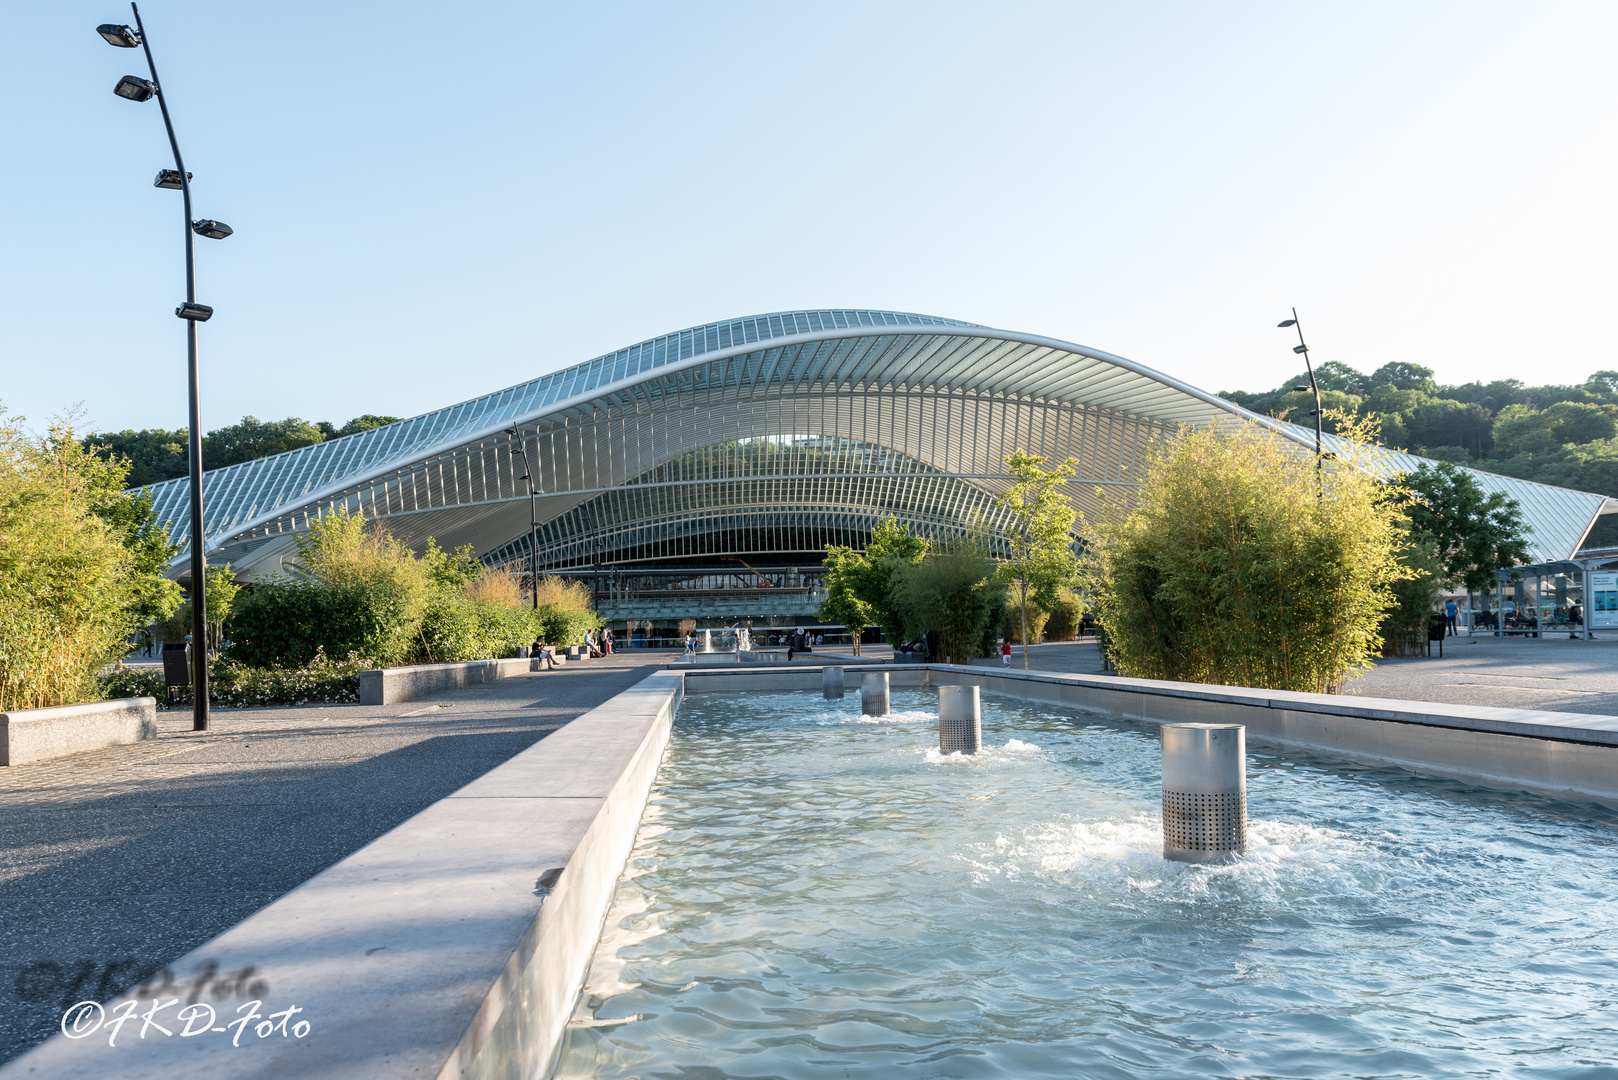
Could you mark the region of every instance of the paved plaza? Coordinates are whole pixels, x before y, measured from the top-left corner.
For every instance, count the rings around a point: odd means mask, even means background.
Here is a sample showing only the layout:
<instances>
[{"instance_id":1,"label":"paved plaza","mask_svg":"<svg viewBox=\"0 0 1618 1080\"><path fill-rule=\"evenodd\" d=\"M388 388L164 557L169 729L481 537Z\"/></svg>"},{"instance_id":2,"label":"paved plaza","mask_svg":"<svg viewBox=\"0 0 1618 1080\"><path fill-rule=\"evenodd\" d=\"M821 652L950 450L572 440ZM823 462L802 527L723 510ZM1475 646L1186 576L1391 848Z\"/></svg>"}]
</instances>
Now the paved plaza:
<instances>
[{"instance_id":1,"label":"paved plaza","mask_svg":"<svg viewBox=\"0 0 1618 1080\"><path fill-rule=\"evenodd\" d=\"M1564 634L1539 638L1453 637L1446 640L1441 660L1435 643L1433 656L1379 660L1373 668L1350 683L1346 691L1353 695L1472 705L1618 715L1618 638L1571 640ZM1092 674L1103 673L1099 649L1092 641L1042 644L1030 648L1030 666L1037 670ZM1011 666L1022 667L1022 649L1015 647ZM866 655L892 655L883 647L867 647ZM976 662L998 664L998 658Z\"/></svg>"},{"instance_id":2,"label":"paved plaza","mask_svg":"<svg viewBox=\"0 0 1618 1080\"><path fill-rule=\"evenodd\" d=\"M191 732L189 711L160 713L158 739L0 771L0 1063L53 1034L65 1006L86 998L104 1000L194 948L566 723L661 668L672 654L643 652L584 662L400 705L215 710L211 732Z\"/></svg>"}]
</instances>

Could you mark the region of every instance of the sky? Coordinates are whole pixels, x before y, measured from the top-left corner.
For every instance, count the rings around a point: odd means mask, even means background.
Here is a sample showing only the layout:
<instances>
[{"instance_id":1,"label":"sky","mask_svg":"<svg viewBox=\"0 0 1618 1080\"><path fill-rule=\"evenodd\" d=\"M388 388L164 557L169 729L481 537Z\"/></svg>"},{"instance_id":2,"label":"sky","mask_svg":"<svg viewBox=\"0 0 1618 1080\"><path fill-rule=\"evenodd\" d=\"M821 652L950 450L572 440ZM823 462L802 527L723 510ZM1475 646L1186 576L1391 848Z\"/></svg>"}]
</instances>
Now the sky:
<instances>
[{"instance_id":1,"label":"sky","mask_svg":"<svg viewBox=\"0 0 1618 1080\"><path fill-rule=\"evenodd\" d=\"M202 329L203 427L290 416L341 423L363 413L414 416L688 325L770 311L844 306L922 312L1055 337L1122 355L1210 391L1272 389L1300 370L1278 321L1298 307L1314 356L1368 371L1393 360L1426 364L1443 381L1577 382L1618 364L1611 323L1618 289L1618 3L1290 3L816 4L234 3L148 0L145 21L196 194L196 212L237 230L225 241L198 240L199 300L217 311ZM180 194L151 187L157 168L172 167L155 101L136 105L110 93L121 74L146 74L139 52L107 47L93 27L132 19L115 0L9 4L0 274L0 405L36 426L75 407L90 430L184 426L186 399Z\"/></svg>"}]
</instances>

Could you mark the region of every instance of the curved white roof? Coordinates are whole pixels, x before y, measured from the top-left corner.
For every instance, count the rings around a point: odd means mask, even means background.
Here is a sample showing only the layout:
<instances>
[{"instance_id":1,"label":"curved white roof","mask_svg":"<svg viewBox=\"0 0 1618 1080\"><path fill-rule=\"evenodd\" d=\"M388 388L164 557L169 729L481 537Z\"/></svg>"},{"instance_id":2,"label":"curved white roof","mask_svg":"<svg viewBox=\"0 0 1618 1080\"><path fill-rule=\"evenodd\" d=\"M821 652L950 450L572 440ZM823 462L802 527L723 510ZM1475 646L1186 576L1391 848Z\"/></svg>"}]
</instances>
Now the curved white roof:
<instances>
[{"instance_id":1,"label":"curved white roof","mask_svg":"<svg viewBox=\"0 0 1618 1080\"><path fill-rule=\"evenodd\" d=\"M388 426L206 473L204 488L209 553L248 571L272 569L292 536L326 508L345 505L388 520L394 532L413 542L472 543L481 555L510 550L528 527L527 491L505 430L517 426L540 472L541 520L553 524L547 549L579 556L579 544L560 534L585 530L619 543L657 535L677 544L720 528L760 529L764 510L779 529L840 515L853 530L889 511L939 529L977 513L993 520L992 497L1006 486L1001 459L1014 448L1081 460L1082 472L1072 489L1079 508L1089 510L1095 486L1131 485L1134 455L1145 442L1182 424L1205 425L1222 416L1253 417L1233 404L1121 357L1061 340L924 315L862 310L781 312L701 326L652 339L527 382ZM1472 470L1484 488L1516 497L1533 527L1534 557L1542 562L1571 556L1608 499ZM187 479L152 485L157 512L178 539L188 535ZM733 449L750 439L794 449L770 457L768 491L757 455ZM1314 435L1292 425L1256 417L1310 448ZM1423 459L1400 455L1407 468Z\"/></svg>"}]
</instances>

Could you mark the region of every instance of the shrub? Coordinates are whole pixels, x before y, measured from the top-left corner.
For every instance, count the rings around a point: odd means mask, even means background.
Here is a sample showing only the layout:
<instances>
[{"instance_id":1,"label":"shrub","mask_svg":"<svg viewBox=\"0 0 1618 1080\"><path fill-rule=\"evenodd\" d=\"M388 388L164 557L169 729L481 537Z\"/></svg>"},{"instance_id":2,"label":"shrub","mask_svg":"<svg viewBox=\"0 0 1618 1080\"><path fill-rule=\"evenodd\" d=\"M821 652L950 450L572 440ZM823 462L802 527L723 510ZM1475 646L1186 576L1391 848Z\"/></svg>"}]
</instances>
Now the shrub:
<instances>
[{"instance_id":1,"label":"shrub","mask_svg":"<svg viewBox=\"0 0 1618 1080\"><path fill-rule=\"evenodd\" d=\"M1049 641L1068 641L1076 638L1081 628L1085 605L1068 590L1064 589L1059 591L1057 600L1044 627L1045 638Z\"/></svg>"},{"instance_id":2,"label":"shrub","mask_svg":"<svg viewBox=\"0 0 1618 1080\"><path fill-rule=\"evenodd\" d=\"M224 707L256 707L298 705L316 703L351 703L359 701L359 674L370 666L355 655L344 661L332 661L319 652L310 664L294 667L253 667L231 659L213 659L209 663L210 702ZM166 707L163 672L156 668L129 668L120 663L98 676L99 700L144 696L156 697L160 708ZM172 708L189 708L192 700L189 687L174 689Z\"/></svg>"},{"instance_id":3,"label":"shrub","mask_svg":"<svg viewBox=\"0 0 1618 1080\"><path fill-rule=\"evenodd\" d=\"M97 700L110 700L122 698L149 696L157 698L161 708L165 694L164 676L161 668L129 668L120 661L111 668L97 676Z\"/></svg>"},{"instance_id":4,"label":"shrub","mask_svg":"<svg viewBox=\"0 0 1618 1080\"><path fill-rule=\"evenodd\" d=\"M1024 626L1022 609L1015 595L1010 595L1007 600L1004 616L1005 635L1015 644L1022 645L1021 627ZM1027 606L1026 619L1029 634L1030 644L1039 642L1051 616L1031 600Z\"/></svg>"},{"instance_id":5,"label":"shrub","mask_svg":"<svg viewBox=\"0 0 1618 1080\"><path fill-rule=\"evenodd\" d=\"M1005 585L995 578L996 567L979 540L966 539L928 553L920 563L897 566L893 577L892 594L895 607L903 613L909 632L915 636L930 628L938 633L940 652L952 663L969 663L976 655L987 654L989 644L998 633L998 622L1005 606Z\"/></svg>"},{"instance_id":6,"label":"shrub","mask_svg":"<svg viewBox=\"0 0 1618 1080\"><path fill-rule=\"evenodd\" d=\"M1315 457L1255 424L1181 431L1148 456L1136 507L1094 527L1098 560L1089 567L1089 587L1112 657L1127 676L1316 692L1334 692L1381 647L1380 619L1393 598L1388 586L1411 573L1397 561L1405 536L1398 491L1372 478L1380 470L1367 425L1343 419L1350 448L1324 463L1318 483Z\"/></svg>"},{"instance_id":7,"label":"shrub","mask_svg":"<svg viewBox=\"0 0 1618 1080\"><path fill-rule=\"evenodd\" d=\"M73 431L71 418L52 422L44 436L29 435L18 420L0 415L0 710L40 708L94 699L99 691L96 671L126 652L128 635L177 601L177 590L160 582L152 562L160 566L170 550L152 519L149 500L139 501L120 490L128 464L105 460L86 451Z\"/></svg>"}]
</instances>

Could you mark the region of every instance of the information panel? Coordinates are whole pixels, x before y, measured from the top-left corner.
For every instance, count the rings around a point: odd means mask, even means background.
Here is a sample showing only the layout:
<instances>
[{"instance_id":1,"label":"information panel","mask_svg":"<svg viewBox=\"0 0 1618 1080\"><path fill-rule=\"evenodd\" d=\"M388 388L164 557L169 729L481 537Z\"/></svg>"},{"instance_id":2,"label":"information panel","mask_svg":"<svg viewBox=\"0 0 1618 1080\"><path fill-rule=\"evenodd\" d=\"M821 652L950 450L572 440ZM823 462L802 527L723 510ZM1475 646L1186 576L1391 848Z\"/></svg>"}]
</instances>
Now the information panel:
<instances>
[{"instance_id":1,"label":"information panel","mask_svg":"<svg viewBox=\"0 0 1618 1080\"><path fill-rule=\"evenodd\" d=\"M1586 572L1586 606L1588 613L1588 624L1591 629L1618 627L1618 572Z\"/></svg>"}]
</instances>

